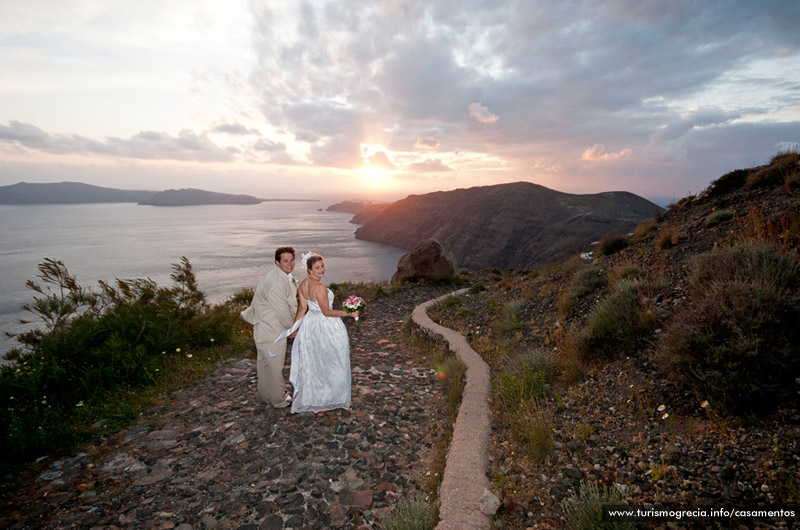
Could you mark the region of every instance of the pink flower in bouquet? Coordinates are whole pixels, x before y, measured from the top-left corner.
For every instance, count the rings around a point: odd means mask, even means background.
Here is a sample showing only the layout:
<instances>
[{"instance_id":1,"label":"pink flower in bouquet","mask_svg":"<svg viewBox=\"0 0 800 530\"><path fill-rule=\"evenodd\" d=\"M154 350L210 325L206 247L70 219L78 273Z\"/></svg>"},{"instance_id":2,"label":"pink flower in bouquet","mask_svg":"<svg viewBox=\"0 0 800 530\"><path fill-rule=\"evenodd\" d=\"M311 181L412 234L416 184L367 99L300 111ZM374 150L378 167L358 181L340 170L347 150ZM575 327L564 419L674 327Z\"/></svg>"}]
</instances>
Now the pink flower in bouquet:
<instances>
[{"instance_id":1,"label":"pink flower in bouquet","mask_svg":"<svg viewBox=\"0 0 800 530\"><path fill-rule=\"evenodd\" d=\"M365 309L366 305L365 301L362 298L355 295L350 295L343 303L343 311L350 313L358 311L362 311ZM356 323L359 323L359 319L357 316L355 319Z\"/></svg>"}]
</instances>

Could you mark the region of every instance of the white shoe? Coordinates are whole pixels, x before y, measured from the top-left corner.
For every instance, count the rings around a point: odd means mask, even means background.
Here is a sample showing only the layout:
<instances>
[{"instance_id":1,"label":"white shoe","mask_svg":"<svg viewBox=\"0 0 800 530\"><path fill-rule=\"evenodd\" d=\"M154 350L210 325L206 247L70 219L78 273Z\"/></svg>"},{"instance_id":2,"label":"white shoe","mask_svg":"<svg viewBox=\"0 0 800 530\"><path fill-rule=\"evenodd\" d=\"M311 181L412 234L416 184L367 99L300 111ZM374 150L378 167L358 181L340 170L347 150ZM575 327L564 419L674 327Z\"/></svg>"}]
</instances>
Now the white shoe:
<instances>
[{"instance_id":1,"label":"white shoe","mask_svg":"<svg viewBox=\"0 0 800 530\"><path fill-rule=\"evenodd\" d=\"M273 405L274 408L278 408L279 409L284 408L292 404L292 397L288 395L286 395L283 401L277 404Z\"/></svg>"}]
</instances>

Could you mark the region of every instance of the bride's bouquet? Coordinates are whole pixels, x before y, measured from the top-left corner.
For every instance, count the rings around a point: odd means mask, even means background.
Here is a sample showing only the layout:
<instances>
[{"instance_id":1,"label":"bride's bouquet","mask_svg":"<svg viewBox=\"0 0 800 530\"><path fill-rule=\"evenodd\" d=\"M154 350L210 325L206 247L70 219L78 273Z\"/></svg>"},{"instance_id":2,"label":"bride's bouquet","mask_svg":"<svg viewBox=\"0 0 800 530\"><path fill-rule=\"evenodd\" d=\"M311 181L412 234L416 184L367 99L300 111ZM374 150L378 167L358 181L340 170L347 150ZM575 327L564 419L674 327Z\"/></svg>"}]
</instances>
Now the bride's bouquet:
<instances>
[{"instance_id":1,"label":"bride's bouquet","mask_svg":"<svg viewBox=\"0 0 800 530\"><path fill-rule=\"evenodd\" d=\"M342 304L344 312L350 313L358 311L362 311L365 309L366 305L365 301L362 298L355 295L350 295ZM356 316L355 320L358 325L359 323L359 318Z\"/></svg>"}]
</instances>

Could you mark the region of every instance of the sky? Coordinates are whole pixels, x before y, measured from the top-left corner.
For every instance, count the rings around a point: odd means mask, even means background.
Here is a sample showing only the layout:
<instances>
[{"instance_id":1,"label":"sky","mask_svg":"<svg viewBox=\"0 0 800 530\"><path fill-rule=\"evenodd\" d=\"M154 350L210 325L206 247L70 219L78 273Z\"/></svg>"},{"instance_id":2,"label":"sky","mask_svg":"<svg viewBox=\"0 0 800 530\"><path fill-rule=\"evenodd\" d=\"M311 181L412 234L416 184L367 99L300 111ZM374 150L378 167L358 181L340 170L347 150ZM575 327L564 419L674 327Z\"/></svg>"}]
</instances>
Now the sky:
<instances>
[{"instance_id":1,"label":"sky","mask_svg":"<svg viewBox=\"0 0 800 530\"><path fill-rule=\"evenodd\" d=\"M560 191L579 194L623 190L665 203L698 193L726 172L767 163L776 153L798 149L800 135L800 1L689 1L383 0L276 1L266 0L0 0L0 183L76 181L113 188L158 190L189 187L270 198L337 196L394 200L413 194L527 180Z\"/></svg>"}]
</instances>

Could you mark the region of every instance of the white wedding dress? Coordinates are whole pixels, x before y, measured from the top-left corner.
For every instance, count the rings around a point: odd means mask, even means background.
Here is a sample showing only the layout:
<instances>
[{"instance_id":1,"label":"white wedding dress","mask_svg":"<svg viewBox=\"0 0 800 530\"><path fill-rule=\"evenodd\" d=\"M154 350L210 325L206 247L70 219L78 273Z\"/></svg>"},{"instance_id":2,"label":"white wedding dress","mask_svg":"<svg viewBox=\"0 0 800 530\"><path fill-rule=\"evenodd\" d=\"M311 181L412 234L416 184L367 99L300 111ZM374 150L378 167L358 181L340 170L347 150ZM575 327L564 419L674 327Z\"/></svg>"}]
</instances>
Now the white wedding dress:
<instances>
[{"instance_id":1,"label":"white wedding dress","mask_svg":"<svg viewBox=\"0 0 800 530\"><path fill-rule=\"evenodd\" d=\"M351 374L349 338L344 324L340 317L325 317L316 300L307 300L308 310L302 321L293 344L290 380L294 387L294 392L291 413L326 411L338 408L349 409L351 401ZM331 309L334 297L333 291L327 289L329 309Z\"/></svg>"}]
</instances>

